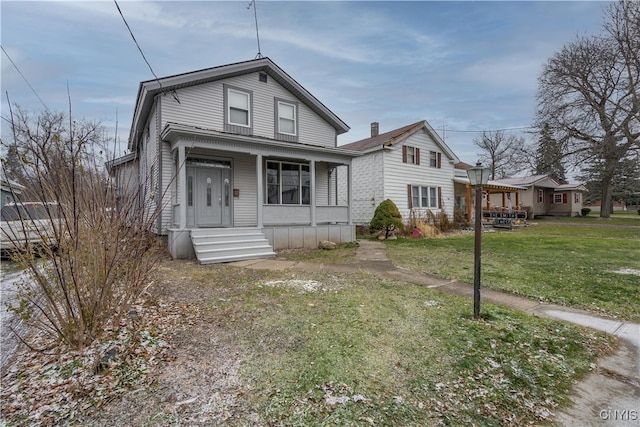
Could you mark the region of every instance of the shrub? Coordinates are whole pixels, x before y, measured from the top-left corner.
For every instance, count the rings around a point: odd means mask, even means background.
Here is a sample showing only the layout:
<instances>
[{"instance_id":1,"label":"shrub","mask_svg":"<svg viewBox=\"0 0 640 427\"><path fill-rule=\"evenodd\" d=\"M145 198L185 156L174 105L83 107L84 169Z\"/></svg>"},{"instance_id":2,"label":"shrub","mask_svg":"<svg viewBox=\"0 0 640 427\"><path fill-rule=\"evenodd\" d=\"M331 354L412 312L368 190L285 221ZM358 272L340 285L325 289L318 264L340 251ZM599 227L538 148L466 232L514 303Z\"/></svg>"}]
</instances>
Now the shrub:
<instances>
[{"instance_id":1,"label":"shrub","mask_svg":"<svg viewBox=\"0 0 640 427\"><path fill-rule=\"evenodd\" d=\"M373 231L385 230L385 239L388 238L391 232L397 229L401 229L403 225L402 221L402 217L397 207L393 201L389 199L386 199L377 207L374 213L374 216L370 223L370 229Z\"/></svg>"},{"instance_id":2,"label":"shrub","mask_svg":"<svg viewBox=\"0 0 640 427\"><path fill-rule=\"evenodd\" d=\"M581 209L581 214L582 216L586 216L592 211L590 210L592 209L588 208L585 207Z\"/></svg>"},{"instance_id":3,"label":"shrub","mask_svg":"<svg viewBox=\"0 0 640 427\"><path fill-rule=\"evenodd\" d=\"M148 185L141 186L136 194L128 194L117 199L115 184L104 168L102 131L98 124L72 121L65 125L65 115L45 112L34 122L25 114L18 114L14 137L15 145L20 148L23 160L18 166L23 177L28 180L27 192L30 200L42 202L55 201L60 208L47 211L54 236L48 237L46 230L36 227L43 243L36 245L27 243L26 250L14 254L14 258L27 272L29 279L17 283L17 299L11 307L28 324L44 332L54 346L65 344L72 349L83 349L112 325L117 329L121 319L149 285L154 267L163 254L158 240L149 230L157 218L157 213L146 214L139 209L137 202Z\"/></svg>"}]
</instances>

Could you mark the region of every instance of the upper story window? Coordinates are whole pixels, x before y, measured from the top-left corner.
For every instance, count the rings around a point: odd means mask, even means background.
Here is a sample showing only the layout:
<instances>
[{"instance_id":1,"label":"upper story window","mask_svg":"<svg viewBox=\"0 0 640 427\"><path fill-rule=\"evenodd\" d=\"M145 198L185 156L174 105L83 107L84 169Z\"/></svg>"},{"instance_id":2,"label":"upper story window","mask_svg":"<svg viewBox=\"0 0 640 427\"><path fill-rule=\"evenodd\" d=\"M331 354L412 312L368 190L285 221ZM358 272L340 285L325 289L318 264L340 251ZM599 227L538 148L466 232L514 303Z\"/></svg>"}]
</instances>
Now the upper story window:
<instances>
[{"instance_id":1,"label":"upper story window","mask_svg":"<svg viewBox=\"0 0 640 427\"><path fill-rule=\"evenodd\" d=\"M248 135L252 134L252 125L253 121L252 112L252 92L228 85L224 85L224 103L225 109L224 116L224 130L228 132L239 133Z\"/></svg>"},{"instance_id":2,"label":"upper story window","mask_svg":"<svg viewBox=\"0 0 640 427\"><path fill-rule=\"evenodd\" d=\"M230 124L245 126L249 126L249 120L250 114L249 103L250 97L248 93L235 90L229 89L228 93L229 109L229 113L228 120Z\"/></svg>"},{"instance_id":3,"label":"upper story window","mask_svg":"<svg viewBox=\"0 0 640 427\"><path fill-rule=\"evenodd\" d=\"M403 157L403 162L413 164L420 165L420 149L416 147L406 145L402 147Z\"/></svg>"},{"instance_id":4,"label":"upper story window","mask_svg":"<svg viewBox=\"0 0 640 427\"><path fill-rule=\"evenodd\" d=\"M298 142L298 105L296 102L292 102L276 98L274 107L275 113L275 138L293 142Z\"/></svg>"},{"instance_id":5,"label":"upper story window","mask_svg":"<svg viewBox=\"0 0 640 427\"><path fill-rule=\"evenodd\" d=\"M441 154L440 152L430 151L430 167L439 168L441 168Z\"/></svg>"}]
</instances>

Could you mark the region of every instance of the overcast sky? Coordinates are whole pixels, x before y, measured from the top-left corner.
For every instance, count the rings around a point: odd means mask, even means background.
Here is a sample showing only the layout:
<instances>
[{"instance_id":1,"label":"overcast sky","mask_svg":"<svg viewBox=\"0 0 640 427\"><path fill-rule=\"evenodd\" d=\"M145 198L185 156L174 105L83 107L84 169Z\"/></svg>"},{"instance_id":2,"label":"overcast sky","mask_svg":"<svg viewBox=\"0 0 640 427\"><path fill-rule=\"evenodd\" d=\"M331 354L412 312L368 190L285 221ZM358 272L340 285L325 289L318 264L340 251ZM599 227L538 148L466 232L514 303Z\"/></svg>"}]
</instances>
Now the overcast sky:
<instances>
[{"instance_id":1,"label":"overcast sky","mask_svg":"<svg viewBox=\"0 0 640 427\"><path fill-rule=\"evenodd\" d=\"M339 137L339 145L369 137L371 121L378 121L382 133L425 118L463 162L475 163L478 151L472 141L484 130L530 127L534 116L537 78L546 60L577 36L600 32L605 2L446 2L428 1L324 2L256 0L261 55L269 57L352 128ZM68 111L67 84L75 117L102 121L114 138L118 119L119 154L124 154L139 83L154 78L130 35L113 1L1 1L1 52L2 138L7 139L9 112L6 99L36 113L46 108L58 111ZM254 15L248 1L117 1L155 75L162 77L256 58L258 51Z\"/></svg>"}]
</instances>

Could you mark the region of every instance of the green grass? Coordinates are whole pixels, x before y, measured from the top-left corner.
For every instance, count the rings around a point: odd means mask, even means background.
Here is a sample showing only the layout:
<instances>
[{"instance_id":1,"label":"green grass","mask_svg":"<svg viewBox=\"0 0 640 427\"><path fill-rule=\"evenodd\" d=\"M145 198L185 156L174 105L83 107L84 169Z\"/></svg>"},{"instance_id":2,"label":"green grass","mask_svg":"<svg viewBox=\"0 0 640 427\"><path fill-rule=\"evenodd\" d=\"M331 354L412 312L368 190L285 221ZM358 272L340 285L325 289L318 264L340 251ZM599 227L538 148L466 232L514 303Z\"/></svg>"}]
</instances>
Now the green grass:
<instances>
[{"instance_id":1,"label":"green grass","mask_svg":"<svg viewBox=\"0 0 640 427\"><path fill-rule=\"evenodd\" d=\"M581 218L577 221L553 222L539 221L537 225L510 232L482 233L482 286L553 303L583 308L634 321L640 320L640 275L622 274L620 270L629 269L640 270L640 222L633 219L639 226L613 226L608 222L585 223L590 220ZM473 266L474 234L470 233L462 236L433 239L403 239L387 242L387 254L396 265L428 273L473 283Z\"/></svg>"},{"instance_id":2,"label":"green grass","mask_svg":"<svg viewBox=\"0 0 640 427\"><path fill-rule=\"evenodd\" d=\"M308 426L400 425L404 426L449 425L520 425L544 422L544 415L567 402L566 397L575 379L587 372L598 351L607 348L611 340L601 334L564 323L537 318L489 304L483 305L483 320L471 320L472 307L469 299L443 294L424 287L397 282L368 274L331 275L321 274L297 274L295 280L314 280L316 291L304 291L287 277L274 286L267 279L236 285L225 284L225 300L222 304L217 292L199 302L212 324L225 324L230 337L243 348L245 356L242 374L251 386L251 400L269 425ZM209 277L201 286L214 285L216 278Z\"/></svg>"},{"instance_id":3,"label":"green grass","mask_svg":"<svg viewBox=\"0 0 640 427\"><path fill-rule=\"evenodd\" d=\"M355 243L347 243L336 246L336 249L330 250L303 249L289 250L282 252L282 256L291 261L301 261L319 263L344 264L356 263L355 255L358 245Z\"/></svg>"}]
</instances>

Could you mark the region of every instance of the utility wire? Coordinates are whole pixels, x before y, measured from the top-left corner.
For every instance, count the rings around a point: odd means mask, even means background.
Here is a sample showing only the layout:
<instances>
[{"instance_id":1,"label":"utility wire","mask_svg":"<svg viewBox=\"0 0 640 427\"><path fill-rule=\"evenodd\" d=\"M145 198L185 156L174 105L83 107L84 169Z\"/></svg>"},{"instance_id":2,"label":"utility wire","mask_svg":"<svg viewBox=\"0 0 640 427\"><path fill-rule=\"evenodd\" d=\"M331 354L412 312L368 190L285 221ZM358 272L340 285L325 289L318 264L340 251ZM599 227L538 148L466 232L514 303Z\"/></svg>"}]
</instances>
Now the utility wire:
<instances>
[{"instance_id":1,"label":"utility wire","mask_svg":"<svg viewBox=\"0 0 640 427\"><path fill-rule=\"evenodd\" d=\"M468 133L492 132L504 131L515 130L532 129L536 129L536 127L532 126L525 126L523 127L504 128L500 129L494 129L472 130L455 130L447 128L446 129L447 132Z\"/></svg>"},{"instance_id":2,"label":"utility wire","mask_svg":"<svg viewBox=\"0 0 640 427\"><path fill-rule=\"evenodd\" d=\"M32 86L18 67L6 51L2 45L0 45L0 47L13 66L17 71L35 95L45 108L48 112L49 111L48 107Z\"/></svg>"},{"instance_id":3,"label":"utility wire","mask_svg":"<svg viewBox=\"0 0 640 427\"><path fill-rule=\"evenodd\" d=\"M164 88L159 78L154 71L151 65L147 59L142 49L136 39L129 25L122 12L117 0L113 0L121 17L131 36L143 59L154 77L156 81L159 85L161 90ZM172 90L172 95L175 100L180 104L180 101L175 91L176 90Z\"/></svg>"},{"instance_id":4,"label":"utility wire","mask_svg":"<svg viewBox=\"0 0 640 427\"><path fill-rule=\"evenodd\" d=\"M122 12L119 5L118 6L117 0L113 0L121 17L131 36L141 55L145 62L148 66L152 74L160 85L162 89L162 85L160 82L158 77L153 70L149 62L145 56L133 33Z\"/></svg>"}]
</instances>

